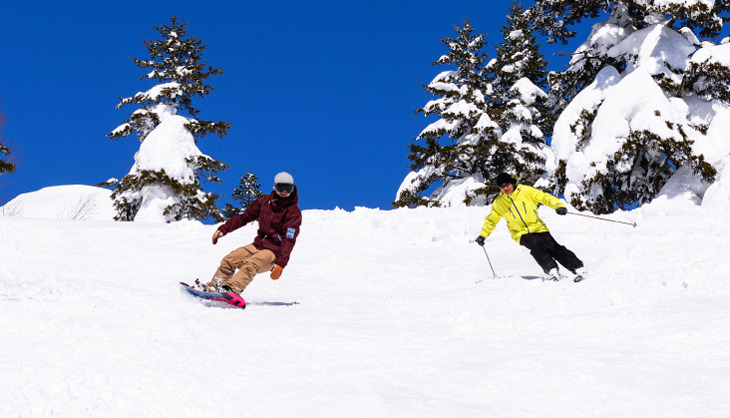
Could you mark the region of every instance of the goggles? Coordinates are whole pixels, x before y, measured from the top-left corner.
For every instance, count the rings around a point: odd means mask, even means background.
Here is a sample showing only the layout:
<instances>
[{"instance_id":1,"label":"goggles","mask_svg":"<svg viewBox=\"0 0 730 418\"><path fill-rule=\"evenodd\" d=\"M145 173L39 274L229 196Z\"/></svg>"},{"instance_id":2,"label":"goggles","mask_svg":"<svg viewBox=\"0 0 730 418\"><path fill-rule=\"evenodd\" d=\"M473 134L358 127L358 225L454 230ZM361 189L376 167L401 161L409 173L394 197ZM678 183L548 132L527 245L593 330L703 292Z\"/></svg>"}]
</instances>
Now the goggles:
<instances>
[{"instance_id":1,"label":"goggles","mask_svg":"<svg viewBox=\"0 0 730 418\"><path fill-rule=\"evenodd\" d=\"M294 189L294 185L293 184L283 183L278 183L274 185L274 190L280 193L292 194L290 193L292 193Z\"/></svg>"}]
</instances>

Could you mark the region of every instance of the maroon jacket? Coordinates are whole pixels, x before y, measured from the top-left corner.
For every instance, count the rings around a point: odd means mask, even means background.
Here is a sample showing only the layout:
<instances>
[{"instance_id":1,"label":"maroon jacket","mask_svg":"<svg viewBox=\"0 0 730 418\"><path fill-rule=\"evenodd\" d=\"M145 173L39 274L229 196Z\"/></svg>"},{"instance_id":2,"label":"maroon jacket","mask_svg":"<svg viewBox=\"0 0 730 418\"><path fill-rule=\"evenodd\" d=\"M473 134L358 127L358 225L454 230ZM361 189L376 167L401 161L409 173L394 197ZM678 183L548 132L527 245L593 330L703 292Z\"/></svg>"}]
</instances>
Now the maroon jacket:
<instances>
[{"instance_id":1,"label":"maroon jacket","mask_svg":"<svg viewBox=\"0 0 730 418\"><path fill-rule=\"evenodd\" d=\"M217 229L225 235L253 221L258 220L258 234L253 243L259 250L267 249L273 252L276 257L275 263L283 268L288 264L291 252L298 236L302 220L302 215L298 205L298 191L295 187L294 191L288 198L280 198L275 191L254 201L242 214L235 215Z\"/></svg>"}]
</instances>

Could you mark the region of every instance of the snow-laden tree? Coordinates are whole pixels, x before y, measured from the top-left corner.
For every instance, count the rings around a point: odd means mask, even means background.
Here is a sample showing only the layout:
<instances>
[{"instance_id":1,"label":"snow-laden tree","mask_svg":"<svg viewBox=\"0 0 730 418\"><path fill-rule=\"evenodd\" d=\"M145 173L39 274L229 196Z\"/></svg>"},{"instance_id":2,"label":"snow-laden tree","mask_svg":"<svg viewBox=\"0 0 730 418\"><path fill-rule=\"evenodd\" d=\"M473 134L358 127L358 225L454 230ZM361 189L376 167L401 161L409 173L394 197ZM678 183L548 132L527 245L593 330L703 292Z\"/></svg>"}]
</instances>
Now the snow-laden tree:
<instances>
[{"instance_id":1,"label":"snow-laden tree","mask_svg":"<svg viewBox=\"0 0 730 418\"><path fill-rule=\"evenodd\" d=\"M135 162L129 173L119 181L113 180L107 183L113 187L112 199L118 214L116 219L123 221L175 221L185 219L223 219L214 201L220 196L202 191L202 181L221 182L215 175L227 165L202 153L197 146L197 139L211 133L224 137L231 125L225 122L200 121L197 117L199 110L193 106L193 98L207 96L215 88L205 83L209 76L223 74L221 68L213 68L202 62L202 55L207 46L194 36L187 37L187 23L180 22L173 16L169 25L153 26L161 37L157 40L143 40L150 57L146 59L132 58L137 66L148 71L141 79L155 80L157 84L147 90L121 100L117 108L132 105L139 106L124 123L107 135L114 140L136 133L141 145L135 156Z\"/></svg>"},{"instance_id":2,"label":"snow-laden tree","mask_svg":"<svg viewBox=\"0 0 730 418\"><path fill-rule=\"evenodd\" d=\"M702 0L632 1L589 1L577 2L538 0L531 10L545 34L561 40L570 35L568 25L587 17L607 16L607 20L594 25L588 38L573 55L568 69L562 74L550 76L552 108L562 113L554 128L552 147L558 160L556 193L563 193L573 206L599 213L610 213L617 209L626 209L653 199L681 166L687 165L698 179L709 183L714 178L716 157L708 162L702 144L708 141L706 134L716 111L707 112L708 99L701 96L699 85L713 85L712 93L720 93L722 81L702 84L701 77L689 78L693 54L697 49L695 32L705 36L718 34L722 20L715 13L727 10L727 5L711 4ZM712 76L715 81L725 73L718 71Z\"/></svg>"},{"instance_id":3,"label":"snow-laden tree","mask_svg":"<svg viewBox=\"0 0 730 418\"><path fill-rule=\"evenodd\" d=\"M449 47L449 52L432 64L452 66L456 69L444 71L423 87L436 98L415 112L428 116L435 115L439 118L423 130L410 146L411 171L400 186L394 206L445 206L485 204L496 196L500 190L490 182L500 172L513 173L523 180L533 182L543 176L546 150L541 124L544 113L539 110L545 94L531 79L541 84L542 57L534 46L534 38L522 20L516 17L516 6L508 27L503 30L506 39L498 51L497 58L486 65L488 54L482 51L486 45L485 34L475 34L470 21L463 22L463 28L456 28L459 37L440 40ZM423 195L435 185L439 185L427 198ZM494 81L499 81L499 90L495 89Z\"/></svg>"},{"instance_id":4,"label":"snow-laden tree","mask_svg":"<svg viewBox=\"0 0 730 418\"><path fill-rule=\"evenodd\" d=\"M540 47L531 25L530 16L520 4L515 2L512 5L506 18L507 23L499 29L503 39L495 48L497 57L489 63L487 67L494 75L493 86L496 91L503 94L509 91L521 78L526 78L540 88L545 89L547 85L547 62L540 51Z\"/></svg>"},{"instance_id":5,"label":"snow-laden tree","mask_svg":"<svg viewBox=\"0 0 730 418\"><path fill-rule=\"evenodd\" d=\"M730 62L728 58L730 54L730 44L726 38L721 46L705 42L699 42L696 38L690 37L688 38L701 48L693 54L686 69L678 95L683 96L686 89L690 89L690 93L706 101L716 100L725 103L730 103ZM684 31L685 36L690 36L690 32Z\"/></svg>"},{"instance_id":6,"label":"snow-laden tree","mask_svg":"<svg viewBox=\"0 0 730 418\"><path fill-rule=\"evenodd\" d=\"M7 173L13 173L16 167L14 163L11 162L9 158L10 154L10 149L4 145L1 140L2 138L0 135L0 155L6 156L7 160L1 157L0 158L0 174ZM5 123L5 116L4 112L0 111L0 131Z\"/></svg>"},{"instance_id":7,"label":"snow-laden tree","mask_svg":"<svg viewBox=\"0 0 730 418\"><path fill-rule=\"evenodd\" d=\"M463 22L463 28L454 28L458 34L457 38L446 37L440 40L449 47L449 52L431 65L451 66L456 68L439 73L428 85L422 85L428 93L438 97L415 111L426 116L435 115L439 118L423 130L409 147L412 172L406 177L398 191L394 207L410 207L422 205L439 206L453 202L470 202L475 196L475 191L485 186L480 167L485 156L483 152L491 143L495 143L500 135L498 128L489 117L484 96L491 93L492 88L485 67L486 54L482 50L486 44L485 35L475 33L469 20ZM424 198L424 193L434 184L441 184L430 196Z\"/></svg>"},{"instance_id":8,"label":"snow-laden tree","mask_svg":"<svg viewBox=\"0 0 730 418\"><path fill-rule=\"evenodd\" d=\"M551 73L551 108L557 113L561 112L574 97L580 91L594 80L599 71L607 65L611 65L621 71L626 63L619 57L608 55L606 51L636 30L642 29L659 22L666 22L670 28L684 28L691 32L696 31L704 38L713 38L719 35L723 21L719 14L728 13L728 0L714 2L705 0L621 0L617 1L605 0L535 0L535 4L528 10L533 17L533 26L541 31L547 38L548 43L560 42L564 44L576 35L575 26L587 19L594 19L611 15L610 19L600 24L602 30L593 33L589 38L577 51L567 71Z\"/></svg>"},{"instance_id":9,"label":"snow-laden tree","mask_svg":"<svg viewBox=\"0 0 730 418\"><path fill-rule=\"evenodd\" d=\"M10 173L14 172L15 168L15 164L12 163L8 160L0 159L0 174L5 173ZM0 153L6 156L10 156L10 150L1 143L0 144Z\"/></svg>"},{"instance_id":10,"label":"snow-laden tree","mask_svg":"<svg viewBox=\"0 0 730 418\"><path fill-rule=\"evenodd\" d=\"M9 158L6 160L0 157L0 174L7 173L11 173L15 172L15 164L12 163ZM0 154L10 157L10 148L7 147L0 141ZM5 114L0 110L0 128L1 130L5 121ZM0 140L3 138L0 136Z\"/></svg>"},{"instance_id":11,"label":"snow-laden tree","mask_svg":"<svg viewBox=\"0 0 730 418\"><path fill-rule=\"evenodd\" d=\"M551 135L554 122L556 118L547 108L547 94L542 90L547 88L547 62L540 52L540 47L530 23L530 16L521 5L515 2L510 9L506 23L500 30L504 40L496 46L496 57L486 66L494 77L493 82L494 92L489 98L492 119L499 125L502 132L501 141L513 143L518 150L516 157L520 162L521 171L512 173L522 181L542 187L550 186L546 175L556 169L553 165L554 158L545 138Z\"/></svg>"},{"instance_id":12,"label":"snow-laden tree","mask_svg":"<svg viewBox=\"0 0 730 418\"><path fill-rule=\"evenodd\" d=\"M239 213L241 213L257 199L263 196L264 194L260 189L261 185L258 181L258 177L249 170L245 175L240 178L239 184L234 190L232 194L232 199L239 202L238 206L227 203L222 211L225 217L229 218Z\"/></svg>"},{"instance_id":13,"label":"snow-laden tree","mask_svg":"<svg viewBox=\"0 0 730 418\"><path fill-rule=\"evenodd\" d=\"M656 18L664 19L668 18L672 20L671 26L679 28L685 27L705 38L713 38L719 35L723 25L723 19L721 15L728 12L730 4L727 0L714 1L709 0L552 0L534 0L534 5L530 7L530 11L534 18L534 26L547 36L547 41L551 43L556 42L566 44L568 39L573 38L576 34L575 25L586 19L603 17L607 14L625 13L627 18L632 22L636 29L640 29L652 24Z\"/></svg>"}]
</instances>

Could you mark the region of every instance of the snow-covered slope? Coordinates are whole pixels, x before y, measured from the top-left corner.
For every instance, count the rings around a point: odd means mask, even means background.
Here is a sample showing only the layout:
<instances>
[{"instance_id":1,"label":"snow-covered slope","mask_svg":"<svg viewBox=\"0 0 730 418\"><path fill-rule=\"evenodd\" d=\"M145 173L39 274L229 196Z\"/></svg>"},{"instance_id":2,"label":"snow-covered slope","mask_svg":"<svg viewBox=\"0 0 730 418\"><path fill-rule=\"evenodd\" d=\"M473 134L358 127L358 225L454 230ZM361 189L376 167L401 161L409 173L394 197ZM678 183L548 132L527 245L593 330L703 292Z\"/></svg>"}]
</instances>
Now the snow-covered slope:
<instances>
[{"instance_id":1,"label":"snow-covered slope","mask_svg":"<svg viewBox=\"0 0 730 418\"><path fill-rule=\"evenodd\" d=\"M193 417L232 415L278 417L557 417L724 417L730 414L730 327L728 235L721 211L700 207L686 199L664 197L645 207L608 218L638 222L637 228L573 216L559 217L545 207L540 211L555 236L585 261L591 277L582 283L540 281L540 270L529 254L510 239L503 223L487 241L486 247L499 279L493 279L483 250L472 242L481 228L485 208L305 211L301 235L290 264L278 282L260 274L243 294L252 305L245 310L208 306L183 291L177 283L210 276L225 253L252 240L255 228L252 224L225 237L214 247L209 241L215 227L194 222L151 224L0 216L0 354L0 416Z\"/></svg>"}]
</instances>

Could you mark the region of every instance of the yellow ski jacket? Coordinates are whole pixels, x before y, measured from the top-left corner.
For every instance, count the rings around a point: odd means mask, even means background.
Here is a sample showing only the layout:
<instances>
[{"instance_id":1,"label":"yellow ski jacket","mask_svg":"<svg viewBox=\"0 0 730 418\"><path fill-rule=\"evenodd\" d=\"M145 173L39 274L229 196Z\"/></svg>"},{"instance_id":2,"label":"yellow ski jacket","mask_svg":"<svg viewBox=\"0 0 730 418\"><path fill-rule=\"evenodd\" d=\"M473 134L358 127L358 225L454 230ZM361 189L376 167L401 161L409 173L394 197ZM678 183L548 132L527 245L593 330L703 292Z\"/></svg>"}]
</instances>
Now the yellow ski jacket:
<instances>
[{"instance_id":1,"label":"yellow ski jacket","mask_svg":"<svg viewBox=\"0 0 730 418\"><path fill-rule=\"evenodd\" d=\"M539 218L537 208L540 203L555 209L566 206L558 198L532 187L520 184L516 186L514 191L508 196L501 192L492 205L491 211L486 217L480 235L486 238L493 232L501 217L506 220L508 229L513 239L519 244L521 236L528 233L549 232L546 224Z\"/></svg>"}]
</instances>

